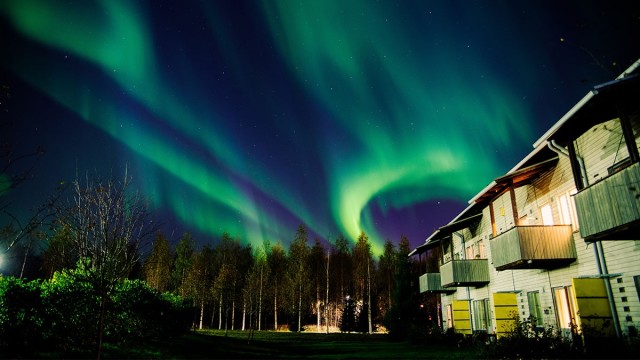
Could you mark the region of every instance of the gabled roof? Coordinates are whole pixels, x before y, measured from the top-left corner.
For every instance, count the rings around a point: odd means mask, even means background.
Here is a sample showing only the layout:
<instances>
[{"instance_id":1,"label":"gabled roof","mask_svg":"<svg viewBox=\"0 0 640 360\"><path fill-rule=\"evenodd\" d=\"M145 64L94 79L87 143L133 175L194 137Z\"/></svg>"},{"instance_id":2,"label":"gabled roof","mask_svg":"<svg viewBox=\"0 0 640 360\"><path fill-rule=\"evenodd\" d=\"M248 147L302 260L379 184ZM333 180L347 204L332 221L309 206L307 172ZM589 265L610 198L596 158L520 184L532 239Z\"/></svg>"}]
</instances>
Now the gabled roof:
<instances>
[{"instance_id":1,"label":"gabled roof","mask_svg":"<svg viewBox=\"0 0 640 360\"><path fill-rule=\"evenodd\" d=\"M416 254L420 254L438 245L441 239L445 238L452 233L470 226L472 224L481 220L482 216L481 210L477 204L472 204L455 217L452 221L436 230L426 239L424 244L420 245L410 252L407 256L412 256Z\"/></svg>"},{"instance_id":2,"label":"gabled roof","mask_svg":"<svg viewBox=\"0 0 640 360\"><path fill-rule=\"evenodd\" d=\"M614 80L595 86L559 120L533 144L534 149L544 144L548 141L554 139L561 144L565 143L575 134L581 134L598 123L618 117L619 112L618 105L625 103L634 104L638 102L638 94L640 90L640 58Z\"/></svg>"}]
</instances>

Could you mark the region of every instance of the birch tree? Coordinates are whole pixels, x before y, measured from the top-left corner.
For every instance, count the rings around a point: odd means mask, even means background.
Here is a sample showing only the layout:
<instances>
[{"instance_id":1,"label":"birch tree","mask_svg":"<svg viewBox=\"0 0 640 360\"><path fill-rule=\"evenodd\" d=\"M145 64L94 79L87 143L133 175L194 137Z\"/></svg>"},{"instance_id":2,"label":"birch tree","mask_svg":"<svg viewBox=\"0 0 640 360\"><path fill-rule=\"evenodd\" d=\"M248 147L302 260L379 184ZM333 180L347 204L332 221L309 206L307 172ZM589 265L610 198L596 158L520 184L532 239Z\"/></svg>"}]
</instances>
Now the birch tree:
<instances>
[{"instance_id":1,"label":"birch tree","mask_svg":"<svg viewBox=\"0 0 640 360\"><path fill-rule=\"evenodd\" d=\"M158 232L153 243L151 254L144 260L143 272L145 281L152 287L161 292L164 292L168 290L173 256L170 245L162 233Z\"/></svg>"}]
</instances>

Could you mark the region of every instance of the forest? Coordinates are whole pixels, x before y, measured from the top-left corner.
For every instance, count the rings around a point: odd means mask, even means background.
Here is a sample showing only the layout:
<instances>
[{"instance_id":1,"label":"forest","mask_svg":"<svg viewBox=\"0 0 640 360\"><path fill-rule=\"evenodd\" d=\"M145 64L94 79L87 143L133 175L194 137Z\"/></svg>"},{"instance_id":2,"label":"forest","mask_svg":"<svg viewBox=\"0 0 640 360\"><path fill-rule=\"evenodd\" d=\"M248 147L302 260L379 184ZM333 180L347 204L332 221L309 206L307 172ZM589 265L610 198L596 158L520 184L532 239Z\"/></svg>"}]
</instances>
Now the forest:
<instances>
[{"instance_id":1,"label":"forest","mask_svg":"<svg viewBox=\"0 0 640 360\"><path fill-rule=\"evenodd\" d=\"M19 274L0 277L0 334L4 346L18 350L31 345L59 347L72 352L74 348L101 347L104 342L123 343L174 336L195 329L244 330L251 332L266 330L360 333L388 332L403 340L412 328L428 329L438 318L435 300L419 294L417 283L421 265L408 256L411 246L404 235L396 246L390 239L385 242L383 255L373 256L368 236L363 232L354 243L342 236L331 239L310 239L307 228L301 223L293 232L290 246L266 240L258 248L226 232L208 242L196 241L188 231L173 245L153 221L152 213L143 195L131 189L130 175L121 178L96 176L68 184L36 213L28 227L14 228L9 224L3 228L3 246L23 255ZM35 257L30 251L38 243L44 250Z\"/></svg>"}]
</instances>

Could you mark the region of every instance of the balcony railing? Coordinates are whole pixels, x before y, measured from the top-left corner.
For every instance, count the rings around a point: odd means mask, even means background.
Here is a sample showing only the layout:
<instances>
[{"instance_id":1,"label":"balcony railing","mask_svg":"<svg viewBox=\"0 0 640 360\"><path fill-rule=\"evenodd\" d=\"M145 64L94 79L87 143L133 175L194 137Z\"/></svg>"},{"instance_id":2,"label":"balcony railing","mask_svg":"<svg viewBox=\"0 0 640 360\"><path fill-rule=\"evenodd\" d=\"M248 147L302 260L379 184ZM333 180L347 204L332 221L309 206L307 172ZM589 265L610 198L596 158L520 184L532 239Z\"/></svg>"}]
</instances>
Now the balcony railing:
<instances>
[{"instance_id":1,"label":"balcony railing","mask_svg":"<svg viewBox=\"0 0 640 360\"><path fill-rule=\"evenodd\" d=\"M575 195L576 207L581 236L587 241L600 240L612 240L619 239L628 240L637 239L637 237L631 238L627 235L635 233L632 229L640 224L640 163L636 163L582 190Z\"/></svg>"},{"instance_id":2,"label":"balcony railing","mask_svg":"<svg viewBox=\"0 0 640 360\"><path fill-rule=\"evenodd\" d=\"M419 285L420 293L428 292L433 293L448 293L455 292L455 288L445 288L441 286L441 273L425 273L419 277Z\"/></svg>"},{"instance_id":3,"label":"balcony railing","mask_svg":"<svg viewBox=\"0 0 640 360\"><path fill-rule=\"evenodd\" d=\"M444 264L440 268L441 280L441 284L443 288L470 286L480 287L489 283L489 267L487 259L474 259L470 260L453 260Z\"/></svg>"},{"instance_id":4,"label":"balcony railing","mask_svg":"<svg viewBox=\"0 0 640 360\"><path fill-rule=\"evenodd\" d=\"M555 225L553 226L517 226L505 232L490 240L490 246L493 264L497 270L518 269L552 269L567 266L576 260L577 254L571 225Z\"/></svg>"}]
</instances>

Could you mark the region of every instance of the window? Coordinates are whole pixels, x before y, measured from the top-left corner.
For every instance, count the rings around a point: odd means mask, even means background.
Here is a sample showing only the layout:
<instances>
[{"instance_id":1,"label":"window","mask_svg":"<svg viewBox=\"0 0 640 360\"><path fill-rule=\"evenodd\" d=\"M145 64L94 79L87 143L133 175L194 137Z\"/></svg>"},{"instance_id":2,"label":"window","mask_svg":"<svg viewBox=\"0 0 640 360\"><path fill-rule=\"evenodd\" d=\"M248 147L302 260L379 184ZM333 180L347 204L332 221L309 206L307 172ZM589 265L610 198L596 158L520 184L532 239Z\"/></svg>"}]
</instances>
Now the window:
<instances>
[{"instance_id":1,"label":"window","mask_svg":"<svg viewBox=\"0 0 640 360\"><path fill-rule=\"evenodd\" d=\"M569 201L570 209L572 216L573 226L573 230L575 231L579 229L579 225L575 203L574 195L577 194L577 191L578 190L574 189L569 192L570 199L572 199Z\"/></svg>"},{"instance_id":2,"label":"window","mask_svg":"<svg viewBox=\"0 0 640 360\"><path fill-rule=\"evenodd\" d=\"M540 303L540 296L538 291L533 292L528 292L527 295L528 300L529 312L531 319L532 325L539 327L543 326L542 310Z\"/></svg>"},{"instance_id":3,"label":"window","mask_svg":"<svg viewBox=\"0 0 640 360\"><path fill-rule=\"evenodd\" d=\"M466 252L465 257L466 255L465 259L474 259L474 251L472 243L471 245L466 246Z\"/></svg>"},{"instance_id":4,"label":"window","mask_svg":"<svg viewBox=\"0 0 640 360\"><path fill-rule=\"evenodd\" d=\"M576 325L576 315L575 310L576 308L572 286L568 286L564 287L553 288L553 293L556 316L559 328L564 329L571 329L572 325Z\"/></svg>"},{"instance_id":5,"label":"window","mask_svg":"<svg viewBox=\"0 0 640 360\"><path fill-rule=\"evenodd\" d=\"M558 198L561 218L561 223L565 225L569 225L571 224L573 220L572 218L567 195L563 195Z\"/></svg>"},{"instance_id":6,"label":"window","mask_svg":"<svg viewBox=\"0 0 640 360\"><path fill-rule=\"evenodd\" d=\"M449 304L446 306L447 312L447 328L453 328L453 313L452 306L453 305Z\"/></svg>"},{"instance_id":7,"label":"window","mask_svg":"<svg viewBox=\"0 0 640 360\"><path fill-rule=\"evenodd\" d=\"M637 275L633 277L633 279L635 284L636 290L638 294L639 300L640 298L640 275Z\"/></svg>"},{"instance_id":8,"label":"window","mask_svg":"<svg viewBox=\"0 0 640 360\"><path fill-rule=\"evenodd\" d=\"M473 302L474 324L474 329L477 330L487 331L488 333L491 326L491 321L489 299L481 299Z\"/></svg>"},{"instance_id":9,"label":"window","mask_svg":"<svg viewBox=\"0 0 640 360\"><path fill-rule=\"evenodd\" d=\"M578 224L576 215L575 203L572 196L577 192L574 188L573 190L565 194L558 197L558 207L560 210L560 220L562 224L567 225L574 225L574 230L578 228L577 224Z\"/></svg>"},{"instance_id":10,"label":"window","mask_svg":"<svg viewBox=\"0 0 640 360\"><path fill-rule=\"evenodd\" d=\"M479 256L482 259L486 259L485 245L483 239L480 239L477 244L478 244Z\"/></svg>"},{"instance_id":11,"label":"window","mask_svg":"<svg viewBox=\"0 0 640 360\"><path fill-rule=\"evenodd\" d=\"M543 225L554 225L553 216L552 211L551 204L543 205L540 209L542 220Z\"/></svg>"}]
</instances>

